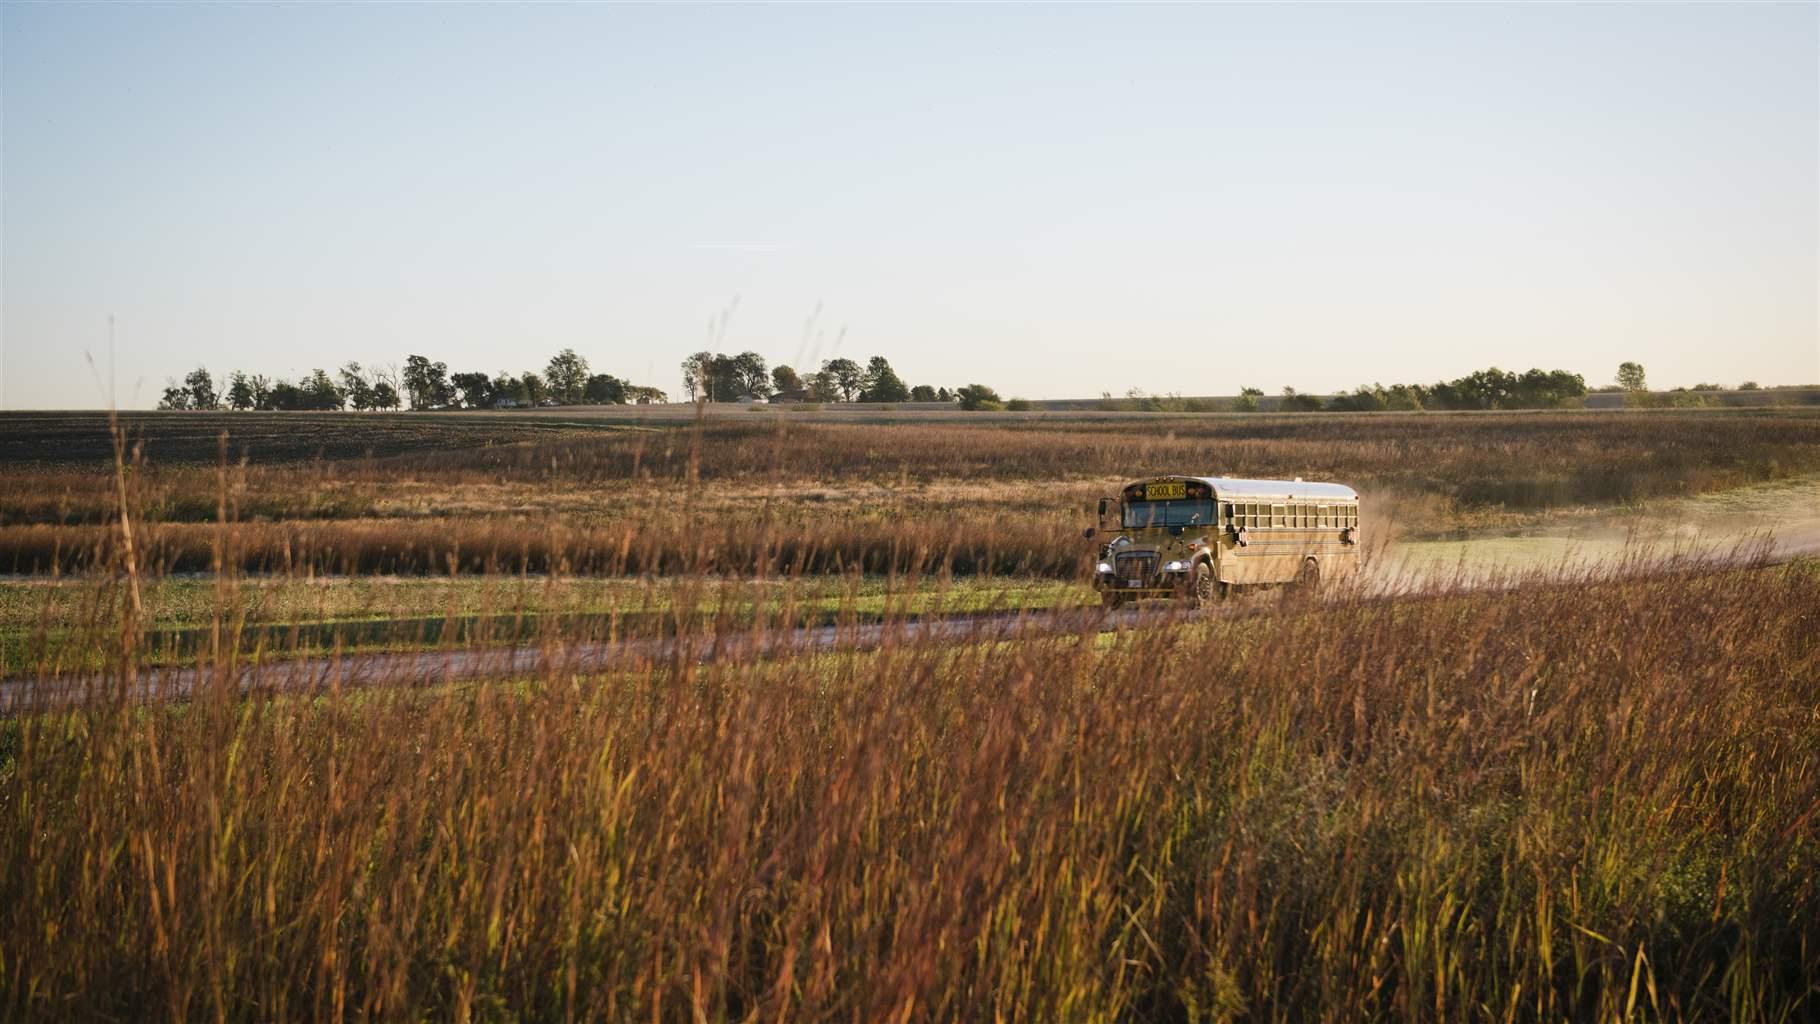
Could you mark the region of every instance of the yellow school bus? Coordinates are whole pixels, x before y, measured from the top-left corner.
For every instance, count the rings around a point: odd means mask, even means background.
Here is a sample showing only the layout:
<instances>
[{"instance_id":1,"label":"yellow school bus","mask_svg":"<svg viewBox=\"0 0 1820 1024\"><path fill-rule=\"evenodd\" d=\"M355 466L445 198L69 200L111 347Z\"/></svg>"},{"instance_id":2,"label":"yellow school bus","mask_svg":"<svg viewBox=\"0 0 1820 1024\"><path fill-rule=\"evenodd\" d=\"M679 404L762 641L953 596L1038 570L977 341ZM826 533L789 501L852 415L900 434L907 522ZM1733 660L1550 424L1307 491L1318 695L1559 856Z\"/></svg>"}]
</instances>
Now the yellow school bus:
<instances>
[{"instance_id":1,"label":"yellow school bus","mask_svg":"<svg viewBox=\"0 0 1820 1024\"><path fill-rule=\"evenodd\" d=\"M1085 530L1085 537L1101 541L1093 572L1094 586L1108 607L1143 598L1178 598L1196 607L1226 598L1236 588L1292 585L1312 591L1324 580L1355 573L1360 562L1359 495L1350 487L1338 483L1181 476L1168 476L1135 481L1123 487L1118 498L1100 498L1098 527Z\"/></svg>"}]
</instances>

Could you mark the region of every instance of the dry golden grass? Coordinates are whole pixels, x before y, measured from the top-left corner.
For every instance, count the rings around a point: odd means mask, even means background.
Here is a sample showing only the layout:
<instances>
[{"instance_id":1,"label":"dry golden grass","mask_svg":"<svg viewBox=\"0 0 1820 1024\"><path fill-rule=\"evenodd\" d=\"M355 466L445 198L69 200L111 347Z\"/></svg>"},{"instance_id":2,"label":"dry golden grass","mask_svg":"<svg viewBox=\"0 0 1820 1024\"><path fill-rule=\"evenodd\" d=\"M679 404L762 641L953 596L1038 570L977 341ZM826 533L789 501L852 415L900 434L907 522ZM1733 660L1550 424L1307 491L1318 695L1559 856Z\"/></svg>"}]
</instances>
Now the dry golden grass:
<instances>
[{"instance_id":1,"label":"dry golden grass","mask_svg":"<svg viewBox=\"0 0 1820 1024\"><path fill-rule=\"evenodd\" d=\"M602 677L292 698L207 693L185 706L134 707L103 701L0 725L0 1007L7 1016L458 1019L1447 1019L1797 1019L1814 1012L1820 949L1820 575L1789 569L1523 586L1505 592L1350 599L1097 641L1087 633L961 647L905 636L877 651L764 659L651 652Z\"/></svg>"}]
</instances>

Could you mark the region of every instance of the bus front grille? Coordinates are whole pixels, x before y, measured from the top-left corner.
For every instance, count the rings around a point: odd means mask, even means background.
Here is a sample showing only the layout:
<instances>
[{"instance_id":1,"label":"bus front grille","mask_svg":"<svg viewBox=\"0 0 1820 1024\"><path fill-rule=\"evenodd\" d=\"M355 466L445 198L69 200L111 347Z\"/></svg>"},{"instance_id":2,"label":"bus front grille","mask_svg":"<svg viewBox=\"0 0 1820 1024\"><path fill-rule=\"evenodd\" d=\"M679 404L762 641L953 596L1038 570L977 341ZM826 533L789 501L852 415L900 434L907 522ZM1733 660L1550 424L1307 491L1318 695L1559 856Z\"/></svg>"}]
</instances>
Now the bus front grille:
<instances>
[{"instance_id":1,"label":"bus front grille","mask_svg":"<svg viewBox=\"0 0 1820 1024\"><path fill-rule=\"evenodd\" d=\"M1122 554L1117 557L1115 564L1117 577L1127 581L1138 581L1146 583L1155 576L1159 557L1154 554Z\"/></svg>"}]
</instances>

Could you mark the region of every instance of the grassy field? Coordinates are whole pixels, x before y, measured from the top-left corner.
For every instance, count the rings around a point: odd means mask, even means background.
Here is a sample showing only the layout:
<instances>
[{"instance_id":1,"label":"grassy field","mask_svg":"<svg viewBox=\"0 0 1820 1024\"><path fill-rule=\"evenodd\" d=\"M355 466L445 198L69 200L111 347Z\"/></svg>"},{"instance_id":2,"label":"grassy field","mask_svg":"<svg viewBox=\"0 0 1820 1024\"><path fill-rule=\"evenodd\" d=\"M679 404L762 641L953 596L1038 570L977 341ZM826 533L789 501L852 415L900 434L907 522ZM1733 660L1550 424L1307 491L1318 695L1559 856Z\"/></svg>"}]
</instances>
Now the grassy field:
<instances>
[{"instance_id":1,"label":"grassy field","mask_svg":"<svg viewBox=\"0 0 1820 1024\"><path fill-rule=\"evenodd\" d=\"M1418 534L1528 525L1572 509L1637 505L1820 473L1820 413L1809 409L1694 412L1272 416L899 416L896 422L832 422L820 414L721 415L700 421L516 416L380 416L194 415L140 418L127 424L141 458L132 475L129 502L143 513L143 564L171 571L208 570L220 554L255 572L343 574L569 570L613 575L704 571L767 574L906 571L1073 576L1084 558L1078 538L1096 499L1135 474L1185 472L1343 480L1369 495L1372 524ZM0 417L0 449L11 485L0 498L0 572L72 571L106 558L110 518L119 501L104 450L106 421L95 415ZM243 524L232 551L219 552L215 524L225 516Z\"/></svg>"},{"instance_id":2,"label":"grassy field","mask_svg":"<svg viewBox=\"0 0 1820 1024\"><path fill-rule=\"evenodd\" d=\"M21 574L0 582L0 677L85 669L113 682L77 705L0 717L0 1019L898 1020L1802 1020L1820 1015L1820 573L1814 561L1720 569L1637 558L1636 540L1812 522L1820 486L1820 413L1778 410L1507 415L867 417L865 423L776 411L708 418L153 415L129 423L141 451L118 477L94 416L0 417L0 564ZM1474 590L1439 569L1384 588L1260 594L1212 615L1154 619L1107 632L1080 575L1092 500L1128 477L1175 470L1342 479L1364 492L1373 551L1417 550L1441 568L1460 555L1523 548L1523 574ZM192 663L206 680L255 659L364 650L528 644L552 655L585 640L623 645L612 671L581 675L555 668L489 682L280 695L207 685L183 703L134 704L119 685L154 663ZM790 646L798 625L1017 609L1076 609L1073 626L963 643L904 627L861 649ZM1612 557L1561 566L1561 543L1606 544ZM776 645L728 644L755 631Z\"/></svg>"}]
</instances>

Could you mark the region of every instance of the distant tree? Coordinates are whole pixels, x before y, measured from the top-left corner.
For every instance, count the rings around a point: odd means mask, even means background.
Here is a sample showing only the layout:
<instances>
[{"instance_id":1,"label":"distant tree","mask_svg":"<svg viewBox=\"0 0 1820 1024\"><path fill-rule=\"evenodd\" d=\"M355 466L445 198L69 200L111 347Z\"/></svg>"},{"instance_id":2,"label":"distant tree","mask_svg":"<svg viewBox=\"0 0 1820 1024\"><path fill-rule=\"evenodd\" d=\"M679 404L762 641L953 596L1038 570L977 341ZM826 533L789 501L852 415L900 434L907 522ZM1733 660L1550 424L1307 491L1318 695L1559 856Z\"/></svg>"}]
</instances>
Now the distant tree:
<instances>
[{"instance_id":1,"label":"distant tree","mask_svg":"<svg viewBox=\"0 0 1820 1024\"><path fill-rule=\"evenodd\" d=\"M926 385L918 385L911 388L910 401L930 403L939 401L938 394L933 387Z\"/></svg>"},{"instance_id":2,"label":"distant tree","mask_svg":"<svg viewBox=\"0 0 1820 1024\"><path fill-rule=\"evenodd\" d=\"M368 369L376 396L381 384L387 385L395 400L391 408L396 409L402 404L401 397L404 392L400 367L395 363L381 366L371 366ZM376 402L374 408L384 408Z\"/></svg>"},{"instance_id":3,"label":"distant tree","mask_svg":"<svg viewBox=\"0 0 1820 1024\"><path fill-rule=\"evenodd\" d=\"M445 407L453 402L453 390L447 378L448 369L446 363L430 361L427 357L413 354L408 356L403 374L404 390L409 399L412 409L428 409Z\"/></svg>"},{"instance_id":4,"label":"distant tree","mask_svg":"<svg viewBox=\"0 0 1820 1024\"><path fill-rule=\"evenodd\" d=\"M494 407L496 396L491 376L483 372L464 372L453 374L450 378L450 383L457 390L462 405L469 409L484 409Z\"/></svg>"},{"instance_id":5,"label":"distant tree","mask_svg":"<svg viewBox=\"0 0 1820 1024\"><path fill-rule=\"evenodd\" d=\"M824 362L820 373L831 382L841 401L850 402L857 400L865 385L865 371L852 360L844 358L836 358Z\"/></svg>"},{"instance_id":6,"label":"distant tree","mask_svg":"<svg viewBox=\"0 0 1820 1024\"><path fill-rule=\"evenodd\" d=\"M403 373L403 388L411 409L420 409L426 407L429 388L428 376L431 362L426 356L412 354L407 357Z\"/></svg>"},{"instance_id":7,"label":"distant tree","mask_svg":"<svg viewBox=\"0 0 1820 1024\"><path fill-rule=\"evenodd\" d=\"M541 405L550 398L549 392L546 384L535 372L525 371L520 378L522 383L527 403L534 406Z\"/></svg>"},{"instance_id":8,"label":"distant tree","mask_svg":"<svg viewBox=\"0 0 1820 1024\"><path fill-rule=\"evenodd\" d=\"M234 410L241 411L253 409L257 403L251 379L243 371L235 370L230 375L227 396L227 404Z\"/></svg>"},{"instance_id":9,"label":"distant tree","mask_svg":"<svg viewBox=\"0 0 1820 1024\"><path fill-rule=\"evenodd\" d=\"M1419 386L1397 384L1380 391L1384 408L1389 410L1410 411L1421 411L1424 407L1423 389Z\"/></svg>"},{"instance_id":10,"label":"distant tree","mask_svg":"<svg viewBox=\"0 0 1820 1024\"><path fill-rule=\"evenodd\" d=\"M303 392L296 384L281 378L272 381L266 396L266 402L263 408L284 411L298 410L306 408Z\"/></svg>"},{"instance_id":11,"label":"distant tree","mask_svg":"<svg viewBox=\"0 0 1820 1024\"><path fill-rule=\"evenodd\" d=\"M583 400L590 372L589 364L571 348L565 348L550 360L546 367L544 378L549 390L550 397L560 404L578 404Z\"/></svg>"},{"instance_id":12,"label":"distant tree","mask_svg":"<svg viewBox=\"0 0 1820 1024\"><path fill-rule=\"evenodd\" d=\"M956 401L954 394L944 386L937 389L936 396L936 401L943 402L951 402Z\"/></svg>"},{"instance_id":13,"label":"distant tree","mask_svg":"<svg viewBox=\"0 0 1820 1024\"><path fill-rule=\"evenodd\" d=\"M1263 395L1263 390L1253 387L1241 387L1239 394L1233 405L1234 411L1243 412L1256 412L1259 407L1259 400Z\"/></svg>"},{"instance_id":14,"label":"distant tree","mask_svg":"<svg viewBox=\"0 0 1820 1024\"><path fill-rule=\"evenodd\" d=\"M745 393L742 377L739 366L739 357L728 355L714 355L708 365L707 371L708 389L714 401L725 402L735 400Z\"/></svg>"},{"instance_id":15,"label":"distant tree","mask_svg":"<svg viewBox=\"0 0 1820 1024\"><path fill-rule=\"evenodd\" d=\"M1024 412L1032 410L1032 403L1026 399L1015 397L1005 403L1005 407L1006 411L1017 412Z\"/></svg>"},{"instance_id":16,"label":"distant tree","mask_svg":"<svg viewBox=\"0 0 1820 1024\"><path fill-rule=\"evenodd\" d=\"M772 384L766 360L758 352L746 351L735 356L727 357L716 357L716 376L727 386L723 396L717 389L717 397L736 399L745 395L767 398L772 392Z\"/></svg>"},{"instance_id":17,"label":"distant tree","mask_svg":"<svg viewBox=\"0 0 1820 1024\"><path fill-rule=\"evenodd\" d=\"M589 404L625 404L626 398L627 382L608 374L597 374L590 376L585 387L584 398Z\"/></svg>"},{"instance_id":18,"label":"distant tree","mask_svg":"<svg viewBox=\"0 0 1820 1024\"><path fill-rule=\"evenodd\" d=\"M1380 383L1372 386L1360 385L1352 393L1336 395L1328 404L1327 408L1334 411L1359 412L1379 411L1386 408L1385 390Z\"/></svg>"},{"instance_id":19,"label":"distant tree","mask_svg":"<svg viewBox=\"0 0 1820 1024\"><path fill-rule=\"evenodd\" d=\"M764 359L752 351L733 356L703 351L692 355L682 363L685 393L691 401L731 401L744 394L768 394Z\"/></svg>"},{"instance_id":20,"label":"distant tree","mask_svg":"<svg viewBox=\"0 0 1820 1024\"><path fill-rule=\"evenodd\" d=\"M191 408L191 393L187 386L181 384L173 378L167 378L167 384L163 391L163 395L158 405L160 410L187 410Z\"/></svg>"},{"instance_id":21,"label":"distant tree","mask_svg":"<svg viewBox=\"0 0 1820 1024\"><path fill-rule=\"evenodd\" d=\"M993 388L980 384L971 384L959 389L957 393L961 409L971 411L997 411L1003 407L999 394Z\"/></svg>"},{"instance_id":22,"label":"distant tree","mask_svg":"<svg viewBox=\"0 0 1820 1024\"><path fill-rule=\"evenodd\" d=\"M804 389L804 384L795 370L787 365L780 365L773 369L771 374L773 386L776 392L792 392Z\"/></svg>"},{"instance_id":23,"label":"distant tree","mask_svg":"<svg viewBox=\"0 0 1820 1024\"><path fill-rule=\"evenodd\" d=\"M271 409L270 398L272 386L272 381L263 374L256 374L251 376L249 380L253 400L252 409Z\"/></svg>"},{"instance_id":24,"label":"distant tree","mask_svg":"<svg viewBox=\"0 0 1820 1024\"><path fill-rule=\"evenodd\" d=\"M655 403L659 404L668 402L667 393L657 387L628 385L626 389L628 402L638 404Z\"/></svg>"},{"instance_id":25,"label":"distant tree","mask_svg":"<svg viewBox=\"0 0 1820 1024\"><path fill-rule=\"evenodd\" d=\"M373 408L377 410L396 410L400 404L400 398L397 391L391 382L385 379L379 379L373 384L372 403Z\"/></svg>"},{"instance_id":26,"label":"distant tree","mask_svg":"<svg viewBox=\"0 0 1820 1024\"><path fill-rule=\"evenodd\" d=\"M358 412L374 408L373 399L373 387L361 365L357 362L351 360L338 371L341 392L349 405Z\"/></svg>"},{"instance_id":27,"label":"distant tree","mask_svg":"<svg viewBox=\"0 0 1820 1024\"><path fill-rule=\"evenodd\" d=\"M910 390L895 372L884 356L872 356L862 379L862 390L860 396L861 401L887 403L907 401L910 396Z\"/></svg>"},{"instance_id":28,"label":"distant tree","mask_svg":"<svg viewBox=\"0 0 1820 1024\"><path fill-rule=\"evenodd\" d=\"M1758 382L1752 380L1748 380L1739 384L1737 390L1744 391L1750 391L1759 390L1760 386Z\"/></svg>"},{"instance_id":29,"label":"distant tree","mask_svg":"<svg viewBox=\"0 0 1820 1024\"><path fill-rule=\"evenodd\" d=\"M502 372L493 379L493 391L495 405L502 398L507 398L518 404L528 404L530 399L523 380L519 377Z\"/></svg>"},{"instance_id":30,"label":"distant tree","mask_svg":"<svg viewBox=\"0 0 1820 1024\"><path fill-rule=\"evenodd\" d=\"M184 380L184 387L189 393L189 408L199 410L214 410L219 408L220 401L211 376L205 368L199 367L187 374Z\"/></svg>"},{"instance_id":31,"label":"distant tree","mask_svg":"<svg viewBox=\"0 0 1820 1024\"><path fill-rule=\"evenodd\" d=\"M700 351L689 356L681 363L683 387L683 392L687 400L693 402L699 400L712 401L715 397L712 393L712 383L710 376L716 355L707 351Z\"/></svg>"},{"instance_id":32,"label":"distant tree","mask_svg":"<svg viewBox=\"0 0 1820 1024\"><path fill-rule=\"evenodd\" d=\"M1298 393L1293 387L1285 386L1282 390L1280 408L1285 411L1318 411L1324 407L1320 398L1316 396Z\"/></svg>"},{"instance_id":33,"label":"distant tree","mask_svg":"<svg viewBox=\"0 0 1820 1024\"><path fill-rule=\"evenodd\" d=\"M1616 384L1626 392L1643 392L1648 390L1646 380L1645 369L1642 364L1631 361L1625 361L1620 364L1616 376Z\"/></svg>"},{"instance_id":34,"label":"distant tree","mask_svg":"<svg viewBox=\"0 0 1820 1024\"><path fill-rule=\"evenodd\" d=\"M305 408L316 411L336 411L344 408L345 397L342 391L324 369L316 368L301 384L300 389L303 393Z\"/></svg>"},{"instance_id":35,"label":"distant tree","mask_svg":"<svg viewBox=\"0 0 1820 1024\"><path fill-rule=\"evenodd\" d=\"M1532 368L1515 378L1508 390L1505 408L1555 408L1583 398L1587 392L1583 376L1562 370L1544 371L1538 368Z\"/></svg>"},{"instance_id":36,"label":"distant tree","mask_svg":"<svg viewBox=\"0 0 1820 1024\"><path fill-rule=\"evenodd\" d=\"M1156 397L1148 394L1140 388L1134 387L1128 390L1120 407L1126 411L1151 412L1162 411L1162 402Z\"/></svg>"},{"instance_id":37,"label":"distant tree","mask_svg":"<svg viewBox=\"0 0 1820 1024\"><path fill-rule=\"evenodd\" d=\"M805 381L807 395L810 400L818 402L836 402L841 400L841 393L839 383L835 375L824 369L811 374Z\"/></svg>"}]
</instances>

